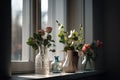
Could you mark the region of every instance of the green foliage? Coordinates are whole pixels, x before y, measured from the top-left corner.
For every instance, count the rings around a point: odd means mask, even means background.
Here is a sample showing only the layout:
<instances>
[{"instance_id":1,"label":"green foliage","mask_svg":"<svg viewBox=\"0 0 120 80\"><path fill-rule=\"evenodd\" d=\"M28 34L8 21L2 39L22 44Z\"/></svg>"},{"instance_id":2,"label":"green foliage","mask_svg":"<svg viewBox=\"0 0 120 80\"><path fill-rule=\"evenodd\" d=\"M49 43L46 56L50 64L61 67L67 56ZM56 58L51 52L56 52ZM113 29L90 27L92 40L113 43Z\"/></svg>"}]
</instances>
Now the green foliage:
<instances>
[{"instance_id":1,"label":"green foliage","mask_svg":"<svg viewBox=\"0 0 120 80\"><path fill-rule=\"evenodd\" d=\"M80 44L83 44L84 40L84 32L83 27L84 26L80 25L80 29L81 30L77 31L75 29L70 31L70 33L64 30L64 26L61 24L56 20L57 23L59 27L59 35L58 33L59 42L65 44L64 51L69 50L81 50L81 47L84 46Z\"/></svg>"},{"instance_id":2,"label":"green foliage","mask_svg":"<svg viewBox=\"0 0 120 80\"><path fill-rule=\"evenodd\" d=\"M32 37L30 37L27 42L28 45L32 46L33 49L36 50L38 49L38 47L34 38Z\"/></svg>"},{"instance_id":3,"label":"green foliage","mask_svg":"<svg viewBox=\"0 0 120 80\"><path fill-rule=\"evenodd\" d=\"M51 35L47 35L47 40L51 40L52 36Z\"/></svg>"},{"instance_id":4,"label":"green foliage","mask_svg":"<svg viewBox=\"0 0 120 80\"><path fill-rule=\"evenodd\" d=\"M76 50L81 51L84 44L80 43L82 44L78 44L76 47Z\"/></svg>"},{"instance_id":5,"label":"green foliage","mask_svg":"<svg viewBox=\"0 0 120 80\"><path fill-rule=\"evenodd\" d=\"M36 33L33 34L33 37L29 37L26 43L28 43L26 44L30 46L35 50L39 49L38 48L39 45L42 49L41 45L42 46L43 44L44 47L48 47L48 48L52 46L55 46L55 42L56 41L52 40L52 35L51 37L50 33L52 29L51 27L47 27L47 29L45 29L49 31L46 31L45 31L41 29ZM55 51L54 49L53 51ZM45 34L45 32L46 32L46 33ZM52 50L51 49L51 51L52 51Z\"/></svg>"}]
</instances>

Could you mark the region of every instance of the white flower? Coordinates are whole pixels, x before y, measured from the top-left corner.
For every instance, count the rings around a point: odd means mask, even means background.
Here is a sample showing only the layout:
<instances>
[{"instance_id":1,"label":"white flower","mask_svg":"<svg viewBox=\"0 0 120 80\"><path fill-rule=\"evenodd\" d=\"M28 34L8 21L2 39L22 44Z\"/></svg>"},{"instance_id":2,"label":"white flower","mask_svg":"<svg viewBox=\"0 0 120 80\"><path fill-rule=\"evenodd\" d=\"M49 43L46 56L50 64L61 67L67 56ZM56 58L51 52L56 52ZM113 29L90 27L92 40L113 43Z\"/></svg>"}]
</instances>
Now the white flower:
<instances>
[{"instance_id":1,"label":"white flower","mask_svg":"<svg viewBox=\"0 0 120 80\"><path fill-rule=\"evenodd\" d=\"M74 41L72 41L71 45L74 45Z\"/></svg>"},{"instance_id":2,"label":"white flower","mask_svg":"<svg viewBox=\"0 0 120 80\"><path fill-rule=\"evenodd\" d=\"M68 37L68 39L69 37L70 39L75 31L75 29L70 31L70 35Z\"/></svg>"},{"instance_id":3,"label":"white flower","mask_svg":"<svg viewBox=\"0 0 120 80\"><path fill-rule=\"evenodd\" d=\"M63 27L62 23L59 27L59 30L63 28Z\"/></svg>"},{"instance_id":4,"label":"white flower","mask_svg":"<svg viewBox=\"0 0 120 80\"><path fill-rule=\"evenodd\" d=\"M69 38L73 37L72 36L72 31L71 29L70 34L68 37Z\"/></svg>"}]
</instances>

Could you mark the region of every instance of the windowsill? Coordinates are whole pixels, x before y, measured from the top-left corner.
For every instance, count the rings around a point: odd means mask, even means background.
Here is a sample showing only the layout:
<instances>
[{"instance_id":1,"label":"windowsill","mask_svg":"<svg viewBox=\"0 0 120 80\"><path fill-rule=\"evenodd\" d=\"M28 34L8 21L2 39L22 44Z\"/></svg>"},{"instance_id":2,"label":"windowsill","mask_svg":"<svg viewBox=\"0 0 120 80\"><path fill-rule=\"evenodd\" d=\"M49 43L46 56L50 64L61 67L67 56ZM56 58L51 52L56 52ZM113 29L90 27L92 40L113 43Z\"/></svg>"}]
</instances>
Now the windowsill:
<instances>
[{"instance_id":1,"label":"windowsill","mask_svg":"<svg viewBox=\"0 0 120 80\"><path fill-rule=\"evenodd\" d=\"M17 80L21 79L20 80L22 79L27 80L44 80L42 79L47 80L54 80L52 79L57 80L58 80L59 77L59 80L67 80L65 79L70 80L68 79L72 80L81 78L91 76L98 75L102 73L103 72L97 71L83 71L85 72L80 71L82 72L70 73L51 73L48 75L32 74L28 74L14 75L13 74L12 79L14 80L18 79Z\"/></svg>"}]
</instances>

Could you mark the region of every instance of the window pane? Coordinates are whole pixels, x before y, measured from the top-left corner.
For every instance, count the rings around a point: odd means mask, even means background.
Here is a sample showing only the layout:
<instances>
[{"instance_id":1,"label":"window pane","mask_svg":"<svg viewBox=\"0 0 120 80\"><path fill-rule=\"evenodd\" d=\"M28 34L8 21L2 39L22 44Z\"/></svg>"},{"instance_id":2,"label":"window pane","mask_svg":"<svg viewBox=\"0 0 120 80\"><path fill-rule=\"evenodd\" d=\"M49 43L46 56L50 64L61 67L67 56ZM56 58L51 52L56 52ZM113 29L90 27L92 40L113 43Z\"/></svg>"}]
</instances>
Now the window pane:
<instances>
[{"instance_id":1,"label":"window pane","mask_svg":"<svg viewBox=\"0 0 120 80\"><path fill-rule=\"evenodd\" d=\"M21 60L22 58L22 25L23 27L22 23L22 19L23 5L23 0L12 0L12 60Z\"/></svg>"},{"instance_id":2,"label":"window pane","mask_svg":"<svg viewBox=\"0 0 120 80\"><path fill-rule=\"evenodd\" d=\"M28 61L29 57L29 47L26 43L28 38L30 34L30 7L28 1L30 0L12 0L11 5L12 3L12 54L11 58L12 56L12 61Z\"/></svg>"},{"instance_id":3,"label":"window pane","mask_svg":"<svg viewBox=\"0 0 120 80\"><path fill-rule=\"evenodd\" d=\"M43 29L47 26L48 20L48 0L41 0L41 21L42 25L41 23Z\"/></svg>"}]
</instances>

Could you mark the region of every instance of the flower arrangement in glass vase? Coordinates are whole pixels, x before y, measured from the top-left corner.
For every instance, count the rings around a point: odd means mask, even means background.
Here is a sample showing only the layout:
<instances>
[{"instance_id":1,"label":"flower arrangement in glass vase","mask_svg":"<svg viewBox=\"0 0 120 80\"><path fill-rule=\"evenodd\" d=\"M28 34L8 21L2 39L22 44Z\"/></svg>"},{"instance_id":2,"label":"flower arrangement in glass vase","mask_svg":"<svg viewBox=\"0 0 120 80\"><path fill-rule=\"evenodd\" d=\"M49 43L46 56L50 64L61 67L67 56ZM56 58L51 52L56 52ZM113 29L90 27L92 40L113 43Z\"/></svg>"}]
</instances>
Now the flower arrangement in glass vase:
<instances>
[{"instance_id":1,"label":"flower arrangement in glass vase","mask_svg":"<svg viewBox=\"0 0 120 80\"><path fill-rule=\"evenodd\" d=\"M77 50L81 50L81 48L83 44L84 40L83 35L83 27L81 24L80 27L79 31L74 30L76 29L69 31L71 32L65 31L65 30L63 25L56 20L57 24L58 24L59 28L58 38L60 43L64 44L64 50L63 50L65 53L65 61L63 65L64 66L63 70L64 68L64 72L73 72L77 71L78 57L79 59L78 54Z\"/></svg>"},{"instance_id":2,"label":"flower arrangement in glass vase","mask_svg":"<svg viewBox=\"0 0 120 80\"><path fill-rule=\"evenodd\" d=\"M51 34L50 34L52 31L52 27L46 27L46 30L40 29L35 33L34 32L33 37L29 37L27 43L27 44L33 48L34 50L38 50L38 54L36 55L35 62L35 73L46 74L50 73L49 72L49 62L47 52L49 47L50 48L51 46L55 46L55 42L52 38ZM55 52L55 49L49 49L51 50L49 51Z\"/></svg>"},{"instance_id":3,"label":"flower arrangement in glass vase","mask_svg":"<svg viewBox=\"0 0 120 80\"><path fill-rule=\"evenodd\" d=\"M95 51L99 48L102 48L103 44L103 42L99 40L94 40L91 44L87 43L84 44L82 48L82 54L84 57L82 63L83 65L84 63L84 69L86 69L88 62L90 67L92 65L92 61L93 62L96 60L97 54ZM93 68L93 67L92 66L92 68Z\"/></svg>"}]
</instances>

